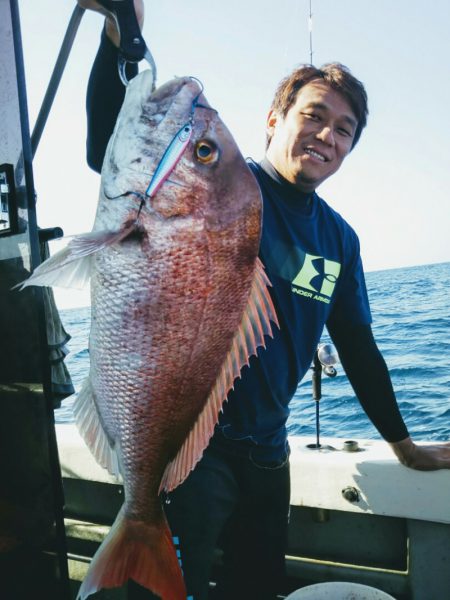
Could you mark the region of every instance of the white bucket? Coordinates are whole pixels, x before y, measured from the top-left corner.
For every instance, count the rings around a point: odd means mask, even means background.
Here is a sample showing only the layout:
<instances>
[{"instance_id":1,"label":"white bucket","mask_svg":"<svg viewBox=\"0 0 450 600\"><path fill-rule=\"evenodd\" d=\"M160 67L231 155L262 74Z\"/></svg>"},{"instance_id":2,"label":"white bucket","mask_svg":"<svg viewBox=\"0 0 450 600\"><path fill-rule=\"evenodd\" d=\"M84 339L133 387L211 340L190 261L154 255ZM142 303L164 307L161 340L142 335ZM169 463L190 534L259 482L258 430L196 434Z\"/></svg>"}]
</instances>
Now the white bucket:
<instances>
[{"instance_id":1,"label":"white bucket","mask_svg":"<svg viewBox=\"0 0 450 600\"><path fill-rule=\"evenodd\" d=\"M360 584L345 582L329 582L311 585L300 589L291 593L285 600L396 600L392 596L382 591L375 588Z\"/></svg>"}]
</instances>

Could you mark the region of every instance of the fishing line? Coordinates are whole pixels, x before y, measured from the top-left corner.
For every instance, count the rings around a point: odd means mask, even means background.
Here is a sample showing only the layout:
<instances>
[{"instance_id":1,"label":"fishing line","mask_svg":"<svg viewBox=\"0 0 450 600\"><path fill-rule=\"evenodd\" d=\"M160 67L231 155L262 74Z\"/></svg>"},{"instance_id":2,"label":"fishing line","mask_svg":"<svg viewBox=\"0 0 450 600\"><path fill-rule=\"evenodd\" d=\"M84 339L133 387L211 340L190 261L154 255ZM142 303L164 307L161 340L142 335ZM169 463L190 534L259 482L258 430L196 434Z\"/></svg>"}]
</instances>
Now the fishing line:
<instances>
[{"instance_id":1,"label":"fishing line","mask_svg":"<svg viewBox=\"0 0 450 600\"><path fill-rule=\"evenodd\" d=\"M313 63L313 21L312 4L312 0L309 0L309 16L308 20L309 38L309 47L310 61L310 65L314 64Z\"/></svg>"},{"instance_id":2,"label":"fishing line","mask_svg":"<svg viewBox=\"0 0 450 600\"><path fill-rule=\"evenodd\" d=\"M109 196L105 191L104 194L105 198L109 200L117 200L132 195L138 197L140 200L140 204L137 213L136 218L136 222L138 221L140 214L145 203L147 198L146 196L139 192L130 190L116 196Z\"/></svg>"},{"instance_id":3,"label":"fishing line","mask_svg":"<svg viewBox=\"0 0 450 600\"><path fill-rule=\"evenodd\" d=\"M198 100L200 96L203 92L204 90L204 86L202 82L197 78L193 76L190 76L190 79L198 83L201 88L200 92L197 95L194 99L192 103L192 117L195 110L195 108L202 108L204 109L213 111L214 113L219 114L217 110L211 107L198 102Z\"/></svg>"},{"instance_id":4,"label":"fishing line","mask_svg":"<svg viewBox=\"0 0 450 600\"><path fill-rule=\"evenodd\" d=\"M198 100L201 94L203 93L204 89L203 83L197 78L193 76L189 76L191 80L196 82L200 87L200 91L194 99L193 98L191 109L191 114L188 122L192 124L195 110L196 107L199 106L206 108L202 105L198 105Z\"/></svg>"},{"instance_id":5,"label":"fishing line","mask_svg":"<svg viewBox=\"0 0 450 600\"><path fill-rule=\"evenodd\" d=\"M103 192L105 197L109 200L116 200L121 199L129 195L134 195L141 199L145 199L144 195L140 192L134 191L129 190L116 196L109 196L105 191Z\"/></svg>"}]
</instances>

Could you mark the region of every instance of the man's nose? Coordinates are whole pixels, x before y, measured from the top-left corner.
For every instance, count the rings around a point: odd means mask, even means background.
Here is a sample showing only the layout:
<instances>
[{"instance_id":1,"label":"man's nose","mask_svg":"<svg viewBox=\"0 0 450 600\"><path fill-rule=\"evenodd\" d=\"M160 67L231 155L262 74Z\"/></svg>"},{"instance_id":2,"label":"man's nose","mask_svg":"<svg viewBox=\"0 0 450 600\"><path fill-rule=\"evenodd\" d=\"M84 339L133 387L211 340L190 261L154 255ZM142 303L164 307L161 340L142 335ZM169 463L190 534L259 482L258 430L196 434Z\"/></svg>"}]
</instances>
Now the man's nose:
<instances>
[{"instance_id":1,"label":"man's nose","mask_svg":"<svg viewBox=\"0 0 450 600\"><path fill-rule=\"evenodd\" d=\"M324 126L316 135L316 138L327 144L331 146L335 146L335 140L333 131L331 127L327 125L328 126Z\"/></svg>"}]
</instances>

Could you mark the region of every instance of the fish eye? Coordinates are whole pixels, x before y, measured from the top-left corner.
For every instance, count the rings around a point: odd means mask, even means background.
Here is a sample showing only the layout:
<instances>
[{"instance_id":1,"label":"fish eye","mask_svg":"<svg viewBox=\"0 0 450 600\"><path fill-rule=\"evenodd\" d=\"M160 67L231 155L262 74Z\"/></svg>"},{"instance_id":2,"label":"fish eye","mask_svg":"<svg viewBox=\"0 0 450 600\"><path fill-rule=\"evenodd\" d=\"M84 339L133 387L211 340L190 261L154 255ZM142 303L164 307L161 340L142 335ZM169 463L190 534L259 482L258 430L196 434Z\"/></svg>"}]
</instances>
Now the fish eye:
<instances>
[{"instance_id":1,"label":"fish eye","mask_svg":"<svg viewBox=\"0 0 450 600\"><path fill-rule=\"evenodd\" d=\"M212 142L208 140L200 140L195 147L195 156L198 161L204 164L208 164L217 160L219 152L217 146Z\"/></svg>"}]
</instances>

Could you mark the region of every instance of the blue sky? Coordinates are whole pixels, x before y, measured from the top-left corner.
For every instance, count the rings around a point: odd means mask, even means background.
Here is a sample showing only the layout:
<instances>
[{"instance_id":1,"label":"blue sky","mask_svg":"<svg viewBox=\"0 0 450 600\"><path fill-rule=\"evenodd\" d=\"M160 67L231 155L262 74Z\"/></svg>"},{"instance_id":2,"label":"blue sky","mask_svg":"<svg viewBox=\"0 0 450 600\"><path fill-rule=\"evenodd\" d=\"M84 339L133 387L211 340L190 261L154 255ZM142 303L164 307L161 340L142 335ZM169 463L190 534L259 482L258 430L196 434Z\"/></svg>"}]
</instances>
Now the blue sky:
<instances>
[{"instance_id":1,"label":"blue sky","mask_svg":"<svg viewBox=\"0 0 450 600\"><path fill-rule=\"evenodd\" d=\"M317 191L354 226L359 235L366 271L438 262L450 261L450 35L450 2L446 0L423 1L419 0L313 0L313 62L317 65L336 60L346 64L367 86L370 113L368 126L354 152L348 157L340 171ZM215 106L234 135L244 155L260 159L264 152L265 119L277 82L297 64L309 61L308 0L232 0L216 2L201 0L146 1L147 13L144 35L159 67L159 84L176 75L194 75L203 81L207 98ZM55 104L34 162L34 174L38 197L38 221L42 227L60 225L68 236L92 229L100 180L85 164L85 125L84 98L89 70L95 53L103 19L98 14L85 13ZM20 7L30 118L33 125L75 3L68 0L20 0ZM81 293L57 293L63 305L85 303Z\"/></svg>"}]
</instances>

